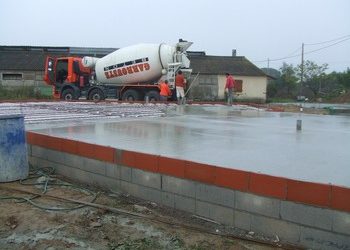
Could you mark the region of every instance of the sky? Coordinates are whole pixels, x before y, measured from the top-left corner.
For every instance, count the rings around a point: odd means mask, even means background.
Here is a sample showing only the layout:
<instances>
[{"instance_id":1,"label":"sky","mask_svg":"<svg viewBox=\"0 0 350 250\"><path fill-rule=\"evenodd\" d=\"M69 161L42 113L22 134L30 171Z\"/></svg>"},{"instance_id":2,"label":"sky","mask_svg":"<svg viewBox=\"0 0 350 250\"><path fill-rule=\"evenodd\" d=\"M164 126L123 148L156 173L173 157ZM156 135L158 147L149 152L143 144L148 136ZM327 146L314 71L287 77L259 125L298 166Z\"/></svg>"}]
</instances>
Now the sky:
<instances>
[{"instance_id":1,"label":"sky","mask_svg":"<svg viewBox=\"0 0 350 250\"><path fill-rule=\"evenodd\" d=\"M344 72L350 65L350 0L344 0L182 0L173 1L163 0L100 0L96 1L88 0L0 0L0 45L51 46L98 47L119 48L139 43L163 43L175 44L179 38L194 42L189 51L205 51L207 55L230 56L235 48L238 56L244 56L259 67L269 67L279 69L283 62L296 65L301 63L301 47L304 42L304 60L310 60L320 65L328 63L328 71Z\"/></svg>"}]
</instances>

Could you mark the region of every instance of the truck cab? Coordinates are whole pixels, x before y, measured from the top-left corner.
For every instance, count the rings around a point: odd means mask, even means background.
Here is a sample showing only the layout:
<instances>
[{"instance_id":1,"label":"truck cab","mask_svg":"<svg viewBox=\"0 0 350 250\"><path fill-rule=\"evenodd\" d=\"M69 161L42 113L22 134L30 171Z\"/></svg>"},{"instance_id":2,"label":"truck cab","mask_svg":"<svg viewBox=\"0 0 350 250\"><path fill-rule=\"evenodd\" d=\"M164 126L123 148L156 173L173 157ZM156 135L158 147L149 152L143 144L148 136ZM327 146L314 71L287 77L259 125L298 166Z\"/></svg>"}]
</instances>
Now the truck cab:
<instances>
[{"instance_id":1,"label":"truck cab","mask_svg":"<svg viewBox=\"0 0 350 250\"><path fill-rule=\"evenodd\" d=\"M61 99L70 100L77 99L81 96L81 91L89 87L89 80L92 70L89 68L83 66L81 61L82 59L78 57L58 57L60 58L47 57L45 67L44 81L49 85L53 86L53 97L56 99Z\"/></svg>"}]
</instances>

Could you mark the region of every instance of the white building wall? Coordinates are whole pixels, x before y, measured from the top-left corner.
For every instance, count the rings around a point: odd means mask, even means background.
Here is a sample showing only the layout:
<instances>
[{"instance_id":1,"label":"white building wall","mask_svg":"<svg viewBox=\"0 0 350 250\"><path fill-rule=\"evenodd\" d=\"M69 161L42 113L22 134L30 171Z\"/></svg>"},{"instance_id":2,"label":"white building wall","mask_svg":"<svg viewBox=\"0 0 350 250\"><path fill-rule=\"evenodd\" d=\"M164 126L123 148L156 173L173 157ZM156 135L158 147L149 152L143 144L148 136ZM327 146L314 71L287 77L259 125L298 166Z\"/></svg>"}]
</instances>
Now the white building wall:
<instances>
[{"instance_id":1,"label":"white building wall","mask_svg":"<svg viewBox=\"0 0 350 250\"><path fill-rule=\"evenodd\" d=\"M242 82L242 92L240 93L235 93L235 96L237 100L259 99L266 101L266 99L267 77L261 77L263 76L258 77L248 76L234 76L235 80L241 80ZM226 76L224 75L218 75L218 97L223 100L225 96L224 92L224 88L226 83Z\"/></svg>"}]
</instances>

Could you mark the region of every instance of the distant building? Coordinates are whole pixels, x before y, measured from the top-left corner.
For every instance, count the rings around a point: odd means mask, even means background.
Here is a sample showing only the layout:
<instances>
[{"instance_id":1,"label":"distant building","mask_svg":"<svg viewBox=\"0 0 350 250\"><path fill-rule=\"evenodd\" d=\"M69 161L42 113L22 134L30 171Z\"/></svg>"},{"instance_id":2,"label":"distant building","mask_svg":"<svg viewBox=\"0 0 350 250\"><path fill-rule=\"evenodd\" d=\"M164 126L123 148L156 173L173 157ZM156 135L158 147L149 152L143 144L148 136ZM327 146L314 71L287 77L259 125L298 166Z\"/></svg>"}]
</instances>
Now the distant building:
<instances>
[{"instance_id":1,"label":"distant building","mask_svg":"<svg viewBox=\"0 0 350 250\"><path fill-rule=\"evenodd\" d=\"M191 61L191 67L193 70L191 77L192 81L197 73L199 73L198 79L193 84L188 94L190 99L201 100L220 100L224 99L225 73L227 72L232 74L236 80L236 91L238 100L266 102L266 89L268 77L265 73L244 57L240 56L209 56L203 51L189 51L188 55ZM0 84L6 86L46 86L43 80L45 61L47 55L58 57L61 56L90 56L101 57L116 50L116 48L92 48L70 47L50 47L28 46L0 46Z\"/></svg>"},{"instance_id":2,"label":"distant building","mask_svg":"<svg viewBox=\"0 0 350 250\"><path fill-rule=\"evenodd\" d=\"M199 73L198 81L194 83L194 85L189 93L191 98L203 100L219 100L224 99L224 88L226 81L225 73L229 73L232 74L236 81L235 91L237 100L266 102L266 91L268 76L261 70L243 56L212 56L203 54L199 55L193 54L190 51L189 56L191 63L191 67L193 70L192 77Z\"/></svg>"}]
</instances>

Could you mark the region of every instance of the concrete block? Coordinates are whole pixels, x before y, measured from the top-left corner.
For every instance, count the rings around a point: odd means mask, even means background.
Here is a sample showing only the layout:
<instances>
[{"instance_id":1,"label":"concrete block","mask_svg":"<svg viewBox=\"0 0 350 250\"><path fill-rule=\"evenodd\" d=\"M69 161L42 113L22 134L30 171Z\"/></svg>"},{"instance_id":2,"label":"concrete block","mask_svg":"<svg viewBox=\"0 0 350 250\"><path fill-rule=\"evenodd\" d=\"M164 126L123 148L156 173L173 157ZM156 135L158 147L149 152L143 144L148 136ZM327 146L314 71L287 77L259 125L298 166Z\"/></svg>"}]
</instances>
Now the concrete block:
<instances>
[{"instance_id":1,"label":"concrete block","mask_svg":"<svg viewBox=\"0 0 350 250\"><path fill-rule=\"evenodd\" d=\"M53 163L41 158L35 157L31 157L30 159L30 163L34 166L32 167L39 168L52 167Z\"/></svg>"},{"instance_id":2,"label":"concrete block","mask_svg":"<svg viewBox=\"0 0 350 250\"><path fill-rule=\"evenodd\" d=\"M88 174L88 172L87 172L61 164L52 162L51 165L51 166L55 168L55 173L56 173L63 176L68 178L69 179L74 180L88 184L91 184L92 179L91 181L89 177L90 176L84 176Z\"/></svg>"},{"instance_id":3,"label":"concrete block","mask_svg":"<svg viewBox=\"0 0 350 250\"><path fill-rule=\"evenodd\" d=\"M47 149L47 160L53 162L63 164L65 163L65 153L60 152L58 151Z\"/></svg>"},{"instance_id":4,"label":"concrete block","mask_svg":"<svg viewBox=\"0 0 350 250\"><path fill-rule=\"evenodd\" d=\"M52 163L57 173L66 177L70 179L78 181L83 183L100 187L106 189L115 191L119 190L120 186L120 181L97 174L79 169L67 166L57 163Z\"/></svg>"},{"instance_id":5,"label":"concrete block","mask_svg":"<svg viewBox=\"0 0 350 250\"><path fill-rule=\"evenodd\" d=\"M121 177L121 173L120 173L121 171L120 166L116 165L117 164L107 163L106 161L105 165L106 169L106 176L110 178L117 179L119 180Z\"/></svg>"},{"instance_id":6,"label":"concrete block","mask_svg":"<svg viewBox=\"0 0 350 250\"><path fill-rule=\"evenodd\" d=\"M139 186L139 192L140 194L139 198L149 201L151 201L160 204L161 202L161 194L162 192L158 189L151 188L143 186Z\"/></svg>"},{"instance_id":7,"label":"concrete block","mask_svg":"<svg viewBox=\"0 0 350 250\"><path fill-rule=\"evenodd\" d=\"M63 153L64 159L64 165L76 168L79 168L83 163L83 157L80 156L67 153Z\"/></svg>"},{"instance_id":8,"label":"concrete block","mask_svg":"<svg viewBox=\"0 0 350 250\"><path fill-rule=\"evenodd\" d=\"M234 227L245 230L250 231L251 231L251 215L248 213L235 210L234 213Z\"/></svg>"},{"instance_id":9,"label":"concrete block","mask_svg":"<svg viewBox=\"0 0 350 250\"><path fill-rule=\"evenodd\" d=\"M121 180L128 181L126 182L131 182L132 180L132 168L126 167L124 166L120 166L120 167Z\"/></svg>"},{"instance_id":10,"label":"concrete block","mask_svg":"<svg viewBox=\"0 0 350 250\"><path fill-rule=\"evenodd\" d=\"M30 144L26 144L27 151L27 155L30 156L32 156L32 145Z\"/></svg>"},{"instance_id":11,"label":"concrete block","mask_svg":"<svg viewBox=\"0 0 350 250\"><path fill-rule=\"evenodd\" d=\"M280 200L255 195L247 193L241 192L236 191L235 196L235 207L240 210L242 210L267 216L277 218L279 218L280 208Z\"/></svg>"},{"instance_id":12,"label":"concrete block","mask_svg":"<svg viewBox=\"0 0 350 250\"><path fill-rule=\"evenodd\" d=\"M350 237L345 235L335 234L331 232L325 231L320 230L306 227L302 227L301 229L301 233L300 244L303 246L313 249L324 249L326 250L333 249L337 250L342 249L350 249Z\"/></svg>"},{"instance_id":13,"label":"concrete block","mask_svg":"<svg viewBox=\"0 0 350 250\"><path fill-rule=\"evenodd\" d=\"M196 189L195 188L195 182L179 178L162 175L162 190L168 192L170 192L184 196L195 198Z\"/></svg>"},{"instance_id":14,"label":"concrete block","mask_svg":"<svg viewBox=\"0 0 350 250\"><path fill-rule=\"evenodd\" d=\"M121 180L120 183L120 187L123 192L130 194L130 195L135 197L139 197L139 185L131 183L132 182L128 182Z\"/></svg>"},{"instance_id":15,"label":"concrete block","mask_svg":"<svg viewBox=\"0 0 350 250\"><path fill-rule=\"evenodd\" d=\"M47 149L43 148L38 146L32 145L32 156L44 159L48 160L47 159Z\"/></svg>"},{"instance_id":16,"label":"concrete block","mask_svg":"<svg viewBox=\"0 0 350 250\"><path fill-rule=\"evenodd\" d=\"M145 171L138 169L132 169L132 183L133 183L144 186L154 188L160 190L161 188L161 175L158 173L153 173Z\"/></svg>"},{"instance_id":17,"label":"concrete block","mask_svg":"<svg viewBox=\"0 0 350 250\"><path fill-rule=\"evenodd\" d=\"M199 182L196 186L196 193L195 197L200 200L220 205L227 206L227 207L234 208L234 195L235 191L228 189L200 183Z\"/></svg>"},{"instance_id":18,"label":"concrete block","mask_svg":"<svg viewBox=\"0 0 350 250\"><path fill-rule=\"evenodd\" d=\"M332 226L333 231L345 234L350 236L350 213L343 212L337 211L332 211L333 215L333 228Z\"/></svg>"},{"instance_id":19,"label":"concrete block","mask_svg":"<svg viewBox=\"0 0 350 250\"><path fill-rule=\"evenodd\" d=\"M165 192L161 192L161 204L172 208L175 208L175 195L172 193Z\"/></svg>"},{"instance_id":20,"label":"concrete block","mask_svg":"<svg viewBox=\"0 0 350 250\"><path fill-rule=\"evenodd\" d=\"M305 205L287 201L281 201L281 209L280 211L281 219L288 221L322 229L331 230L332 228L332 218L333 214L331 210L327 209L310 206Z\"/></svg>"},{"instance_id":21,"label":"concrete block","mask_svg":"<svg viewBox=\"0 0 350 250\"><path fill-rule=\"evenodd\" d=\"M274 237L277 235L282 242L288 242L294 244L299 243L300 236L301 226L291 223L280 220L275 219L257 215L251 215L251 231L261 233L269 237Z\"/></svg>"},{"instance_id":22,"label":"concrete block","mask_svg":"<svg viewBox=\"0 0 350 250\"><path fill-rule=\"evenodd\" d=\"M88 174L92 179L92 185L94 185L109 190L116 192L118 192L120 189L120 180L119 180L96 174L90 173Z\"/></svg>"},{"instance_id":23,"label":"concrete block","mask_svg":"<svg viewBox=\"0 0 350 250\"><path fill-rule=\"evenodd\" d=\"M79 164L78 168L89 172L101 175L106 175L106 167L105 162L100 161L83 157L82 156L83 161Z\"/></svg>"},{"instance_id":24,"label":"concrete block","mask_svg":"<svg viewBox=\"0 0 350 250\"><path fill-rule=\"evenodd\" d=\"M37 157L29 156L28 157L28 163L34 167L38 166L37 165L37 160L38 158Z\"/></svg>"},{"instance_id":25,"label":"concrete block","mask_svg":"<svg viewBox=\"0 0 350 250\"><path fill-rule=\"evenodd\" d=\"M119 183L121 184L120 188L122 191L127 193L133 196L144 200L151 201L161 204L161 191L159 190L143 186L128 182L122 181Z\"/></svg>"},{"instance_id":26,"label":"concrete block","mask_svg":"<svg viewBox=\"0 0 350 250\"><path fill-rule=\"evenodd\" d=\"M222 206L196 200L196 214L206 218L208 218L222 224L230 226L233 226L234 220L234 212L232 208L230 208Z\"/></svg>"},{"instance_id":27,"label":"concrete block","mask_svg":"<svg viewBox=\"0 0 350 250\"><path fill-rule=\"evenodd\" d=\"M175 209L177 209L192 213L195 213L195 200L196 199L174 194L174 197Z\"/></svg>"}]
</instances>

